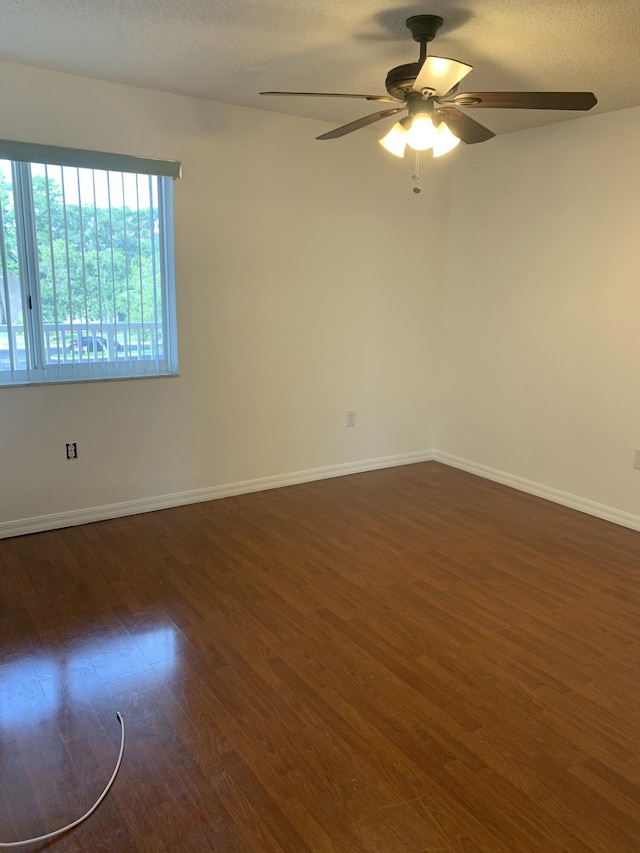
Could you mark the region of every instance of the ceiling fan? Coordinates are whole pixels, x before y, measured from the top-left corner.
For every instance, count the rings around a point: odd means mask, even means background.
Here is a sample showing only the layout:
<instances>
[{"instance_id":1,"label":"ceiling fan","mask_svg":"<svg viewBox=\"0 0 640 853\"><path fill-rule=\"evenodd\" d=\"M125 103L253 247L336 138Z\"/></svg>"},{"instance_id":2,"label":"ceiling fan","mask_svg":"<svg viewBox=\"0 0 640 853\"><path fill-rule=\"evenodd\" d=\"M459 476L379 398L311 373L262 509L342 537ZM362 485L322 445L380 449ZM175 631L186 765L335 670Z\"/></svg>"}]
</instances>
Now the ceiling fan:
<instances>
[{"instance_id":1,"label":"ceiling fan","mask_svg":"<svg viewBox=\"0 0 640 853\"><path fill-rule=\"evenodd\" d=\"M267 91L260 95L355 98L395 105L341 126L319 136L319 140L335 139L376 122L406 111L407 115L400 119L380 142L392 154L403 158L407 145L417 151L432 149L435 158L452 150L461 140L468 145L483 142L495 136L493 132L463 112L458 108L573 110L588 110L596 105L597 99L592 92L477 92L457 93L460 82L472 70L472 66L453 59L427 55L427 44L434 39L443 22L441 16L424 14L410 17L405 22L413 37L420 45L419 61L394 67L387 74L385 84L388 95L371 95L316 92L289 92Z\"/></svg>"}]
</instances>

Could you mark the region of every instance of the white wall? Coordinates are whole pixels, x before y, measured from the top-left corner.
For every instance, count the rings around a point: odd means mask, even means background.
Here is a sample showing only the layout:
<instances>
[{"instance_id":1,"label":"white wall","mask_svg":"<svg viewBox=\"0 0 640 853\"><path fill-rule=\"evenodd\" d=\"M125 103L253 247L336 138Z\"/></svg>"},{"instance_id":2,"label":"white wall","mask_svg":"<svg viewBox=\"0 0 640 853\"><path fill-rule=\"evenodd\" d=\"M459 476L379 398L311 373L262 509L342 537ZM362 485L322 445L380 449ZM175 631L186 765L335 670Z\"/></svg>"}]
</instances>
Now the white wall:
<instances>
[{"instance_id":1,"label":"white wall","mask_svg":"<svg viewBox=\"0 0 640 853\"><path fill-rule=\"evenodd\" d=\"M640 473L632 468L633 450L640 445L640 358L636 320L640 315L636 254L640 178L635 149L640 127L640 109L596 116L497 138L486 144L458 149L447 162L428 163L421 196L410 193L410 165L387 160L368 131L331 143L315 143L321 123L1 63L0 110L4 138L181 159L185 176L175 187L178 296L181 377L0 390L0 523L225 485L260 478L431 449L638 516ZM64 442L78 441L79 461L65 461ZM347 408L357 409L357 428L344 428ZM450 197L448 169L455 173Z\"/></svg>"},{"instance_id":2,"label":"white wall","mask_svg":"<svg viewBox=\"0 0 640 853\"><path fill-rule=\"evenodd\" d=\"M427 193L412 195L409 164L389 162L368 131L329 144L314 141L325 124L8 64L0 63L0 113L4 138L182 160L184 177L175 186L175 204L180 377L49 387L0 388L0 523L362 460L425 451L433 446L437 309L443 276L449 190L446 164L433 163L426 173ZM64 444L78 442L79 461L66 462ZM345 429L345 411L357 409L357 428Z\"/></svg>"},{"instance_id":3,"label":"white wall","mask_svg":"<svg viewBox=\"0 0 640 853\"><path fill-rule=\"evenodd\" d=\"M640 447L640 297L638 252L640 229L640 169L637 150L640 133L640 108L595 116L502 137L467 150L457 162L453 188L449 262L442 331L440 417L435 446L446 453L632 514L640 515L640 472L632 468L634 448Z\"/></svg>"}]
</instances>

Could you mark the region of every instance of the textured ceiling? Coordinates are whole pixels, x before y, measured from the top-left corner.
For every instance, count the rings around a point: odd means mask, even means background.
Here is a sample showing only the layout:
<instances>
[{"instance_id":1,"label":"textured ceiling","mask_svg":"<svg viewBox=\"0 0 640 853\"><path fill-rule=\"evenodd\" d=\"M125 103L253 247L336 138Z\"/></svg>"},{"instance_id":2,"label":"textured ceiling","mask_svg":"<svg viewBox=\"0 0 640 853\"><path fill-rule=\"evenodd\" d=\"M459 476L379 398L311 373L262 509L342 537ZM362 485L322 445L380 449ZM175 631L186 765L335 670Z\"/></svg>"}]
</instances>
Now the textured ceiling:
<instances>
[{"instance_id":1,"label":"textured ceiling","mask_svg":"<svg viewBox=\"0 0 640 853\"><path fill-rule=\"evenodd\" d=\"M317 119L340 124L375 111L377 106L362 101L292 98L259 98L259 90L282 89L385 93L384 80L389 68L418 59L418 48L404 24L407 16L424 13L440 14L445 22L429 52L458 59L474 66L460 90L590 90L600 101L594 113L640 105L640 3L636 0L535 0L452 0L429 0L425 5L395 6L381 0L190 0L0 0L0 59ZM499 134L582 115L568 112L476 110L471 114Z\"/></svg>"}]
</instances>

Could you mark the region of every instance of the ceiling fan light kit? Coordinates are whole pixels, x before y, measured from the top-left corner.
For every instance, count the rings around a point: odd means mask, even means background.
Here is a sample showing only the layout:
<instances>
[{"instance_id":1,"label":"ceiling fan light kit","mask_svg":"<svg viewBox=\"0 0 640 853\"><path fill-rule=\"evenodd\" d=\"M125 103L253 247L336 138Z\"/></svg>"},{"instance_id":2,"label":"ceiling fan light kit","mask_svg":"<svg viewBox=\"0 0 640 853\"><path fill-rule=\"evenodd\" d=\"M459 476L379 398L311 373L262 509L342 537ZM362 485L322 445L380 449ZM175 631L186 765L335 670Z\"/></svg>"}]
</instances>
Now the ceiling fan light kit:
<instances>
[{"instance_id":1,"label":"ceiling fan light kit","mask_svg":"<svg viewBox=\"0 0 640 853\"><path fill-rule=\"evenodd\" d=\"M435 112L429 101L417 100L409 103L409 115L397 122L386 135L379 140L380 144L390 153L400 158L404 157L407 145L414 150L420 152L431 149L434 157L440 157L452 150L459 144L460 140L452 131L440 115Z\"/></svg>"},{"instance_id":2,"label":"ceiling fan light kit","mask_svg":"<svg viewBox=\"0 0 640 853\"><path fill-rule=\"evenodd\" d=\"M420 48L419 61L394 67L387 74L385 84L388 95L284 92L260 92L265 95L358 98L373 101L390 103L394 105L319 135L318 140L335 139L376 122L406 111L408 115L395 122L391 129L379 142L390 154L403 158L407 145L418 152L431 149L434 157L442 156L455 148L460 141L469 144L485 142L496 134L458 108L588 110L596 105L597 99L592 92L479 92L457 93L458 85L472 70L472 66L454 59L427 55L427 46L435 37L444 20L439 15L412 15L405 23Z\"/></svg>"}]
</instances>

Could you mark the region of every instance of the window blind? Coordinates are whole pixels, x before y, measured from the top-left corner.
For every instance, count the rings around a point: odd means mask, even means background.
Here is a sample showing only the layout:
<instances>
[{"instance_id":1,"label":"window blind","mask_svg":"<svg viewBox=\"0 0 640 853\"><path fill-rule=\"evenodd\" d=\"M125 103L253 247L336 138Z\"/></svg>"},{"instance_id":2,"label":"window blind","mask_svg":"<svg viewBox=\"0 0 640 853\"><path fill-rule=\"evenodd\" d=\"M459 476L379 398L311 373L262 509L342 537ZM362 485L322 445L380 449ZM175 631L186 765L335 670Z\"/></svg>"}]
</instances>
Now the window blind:
<instances>
[{"instance_id":1,"label":"window blind","mask_svg":"<svg viewBox=\"0 0 640 853\"><path fill-rule=\"evenodd\" d=\"M181 162L118 154L6 140L0 140L0 159L57 166L65 166L149 175L177 179L181 177Z\"/></svg>"}]
</instances>

